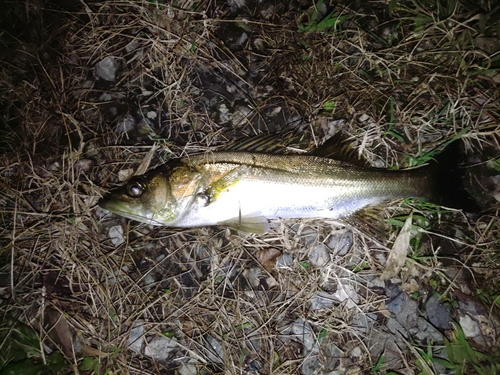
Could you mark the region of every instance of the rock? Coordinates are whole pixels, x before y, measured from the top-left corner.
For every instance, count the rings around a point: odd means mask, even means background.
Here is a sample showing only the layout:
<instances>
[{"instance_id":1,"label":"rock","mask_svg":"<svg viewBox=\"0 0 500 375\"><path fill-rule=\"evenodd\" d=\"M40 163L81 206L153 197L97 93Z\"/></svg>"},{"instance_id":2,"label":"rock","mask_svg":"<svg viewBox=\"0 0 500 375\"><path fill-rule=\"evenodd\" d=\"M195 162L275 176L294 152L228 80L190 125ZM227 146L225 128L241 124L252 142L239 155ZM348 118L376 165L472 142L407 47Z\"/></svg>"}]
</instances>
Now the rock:
<instances>
[{"instance_id":1,"label":"rock","mask_svg":"<svg viewBox=\"0 0 500 375\"><path fill-rule=\"evenodd\" d=\"M116 225L116 226L111 227L108 232L108 235L111 240L111 241L115 247L117 247L125 242L125 239L123 229L120 225Z\"/></svg>"},{"instance_id":2,"label":"rock","mask_svg":"<svg viewBox=\"0 0 500 375\"><path fill-rule=\"evenodd\" d=\"M279 257L277 258L276 263L276 268L285 268L292 267L293 265L293 258L290 254L284 253Z\"/></svg>"},{"instance_id":3,"label":"rock","mask_svg":"<svg viewBox=\"0 0 500 375\"><path fill-rule=\"evenodd\" d=\"M104 92L104 94L103 92L99 98L99 101L102 102L107 102L112 100L112 98L111 94L110 94L106 92Z\"/></svg>"},{"instance_id":4,"label":"rock","mask_svg":"<svg viewBox=\"0 0 500 375\"><path fill-rule=\"evenodd\" d=\"M430 323L437 328L442 329L451 329L452 327L451 320L452 322L450 307L444 305L440 302L436 296L432 295L425 304L425 310L427 318Z\"/></svg>"},{"instance_id":5,"label":"rock","mask_svg":"<svg viewBox=\"0 0 500 375\"><path fill-rule=\"evenodd\" d=\"M307 228L300 233L300 238L305 248L307 248L317 241L318 241L318 236L319 238L317 231Z\"/></svg>"},{"instance_id":6,"label":"rock","mask_svg":"<svg viewBox=\"0 0 500 375\"><path fill-rule=\"evenodd\" d=\"M106 57L95 65L95 72L96 76L102 79L110 82L114 82L116 78L116 73L119 67L119 61L117 57L108 56Z\"/></svg>"},{"instance_id":7,"label":"rock","mask_svg":"<svg viewBox=\"0 0 500 375\"><path fill-rule=\"evenodd\" d=\"M328 247L332 250L333 255L344 256L351 248L353 244L353 235L351 230L347 230L334 234L330 239L328 243Z\"/></svg>"},{"instance_id":8,"label":"rock","mask_svg":"<svg viewBox=\"0 0 500 375\"><path fill-rule=\"evenodd\" d=\"M144 322L141 320L137 320L133 325L130 331L128 343L128 348L133 351L139 354L142 353L142 347L144 340Z\"/></svg>"},{"instance_id":9,"label":"rock","mask_svg":"<svg viewBox=\"0 0 500 375\"><path fill-rule=\"evenodd\" d=\"M118 125L116 129L116 133L121 135L127 133L131 132L135 128L136 124L136 122L133 116L131 115L127 115Z\"/></svg>"},{"instance_id":10,"label":"rock","mask_svg":"<svg viewBox=\"0 0 500 375\"><path fill-rule=\"evenodd\" d=\"M372 329L377 320L377 315L374 313L357 312L353 317L352 322L352 326L355 326L358 332L365 333L369 333Z\"/></svg>"},{"instance_id":11,"label":"rock","mask_svg":"<svg viewBox=\"0 0 500 375\"><path fill-rule=\"evenodd\" d=\"M224 354L222 350L222 345L212 336L208 336L207 339L207 355L210 361L217 363L220 363L224 361Z\"/></svg>"},{"instance_id":12,"label":"rock","mask_svg":"<svg viewBox=\"0 0 500 375\"><path fill-rule=\"evenodd\" d=\"M319 349L310 325L308 322L300 318L299 317L292 325L291 331L295 338L302 342L304 346L305 354L312 352L316 352L317 353Z\"/></svg>"},{"instance_id":13,"label":"rock","mask_svg":"<svg viewBox=\"0 0 500 375\"><path fill-rule=\"evenodd\" d=\"M342 303L342 302L346 301L345 304L348 309L354 308L358 302L359 304L359 297L356 291L352 285L348 283L339 282L337 287L337 291L333 295L333 297Z\"/></svg>"},{"instance_id":14,"label":"rock","mask_svg":"<svg viewBox=\"0 0 500 375\"><path fill-rule=\"evenodd\" d=\"M487 54L492 55L499 51L500 49L500 41L498 37L489 37L481 35L477 36L474 40L474 45L475 43L476 47L486 52Z\"/></svg>"},{"instance_id":15,"label":"rock","mask_svg":"<svg viewBox=\"0 0 500 375\"><path fill-rule=\"evenodd\" d=\"M318 373L318 369L321 368L321 363L319 357L315 355L313 356L309 356L305 358L301 366L302 374L305 375L311 375L316 374Z\"/></svg>"},{"instance_id":16,"label":"rock","mask_svg":"<svg viewBox=\"0 0 500 375\"><path fill-rule=\"evenodd\" d=\"M150 272L146 274L144 278L145 289L148 293L151 290L156 281L152 273Z\"/></svg>"},{"instance_id":17,"label":"rock","mask_svg":"<svg viewBox=\"0 0 500 375\"><path fill-rule=\"evenodd\" d=\"M399 334L407 339L409 338L409 333L405 327L396 319L392 318L391 318L387 321L386 325L387 329L392 333L396 335Z\"/></svg>"},{"instance_id":18,"label":"rock","mask_svg":"<svg viewBox=\"0 0 500 375\"><path fill-rule=\"evenodd\" d=\"M260 283L260 278L262 274L262 269L259 267L253 267L244 271L244 275L246 279L251 286L255 288L259 287Z\"/></svg>"},{"instance_id":19,"label":"rock","mask_svg":"<svg viewBox=\"0 0 500 375\"><path fill-rule=\"evenodd\" d=\"M463 331L466 338L476 338L481 335L481 331L478 323L468 315L464 314L459 317L459 323L462 328Z\"/></svg>"},{"instance_id":20,"label":"rock","mask_svg":"<svg viewBox=\"0 0 500 375\"><path fill-rule=\"evenodd\" d=\"M418 307L416 302L409 297L405 293L401 291L397 285L393 284L386 288L386 294L389 298L389 300L386 304L386 308L395 315L396 320L407 330L416 326L417 322L418 314Z\"/></svg>"},{"instance_id":21,"label":"rock","mask_svg":"<svg viewBox=\"0 0 500 375\"><path fill-rule=\"evenodd\" d=\"M333 306L334 300L335 297L331 294L321 292L311 298L310 302L310 306L311 310L316 311L325 308L330 308Z\"/></svg>"},{"instance_id":22,"label":"rock","mask_svg":"<svg viewBox=\"0 0 500 375\"><path fill-rule=\"evenodd\" d=\"M130 53L131 52L137 49L139 45L140 44L138 39L132 39L125 47L126 52Z\"/></svg>"},{"instance_id":23,"label":"rock","mask_svg":"<svg viewBox=\"0 0 500 375\"><path fill-rule=\"evenodd\" d=\"M435 344L441 344L444 342L442 334L432 325L428 321L423 318L419 317L417 323L417 327L411 333L414 338L422 345Z\"/></svg>"},{"instance_id":24,"label":"rock","mask_svg":"<svg viewBox=\"0 0 500 375\"><path fill-rule=\"evenodd\" d=\"M180 375L196 375L198 374L197 367L197 361L193 359L190 359L186 362L181 362L178 371Z\"/></svg>"},{"instance_id":25,"label":"rock","mask_svg":"<svg viewBox=\"0 0 500 375\"><path fill-rule=\"evenodd\" d=\"M402 339L398 338L399 335L395 336L389 333L374 330L367 340L366 345L369 348L371 357L377 359L382 355L384 356L384 364L385 368L394 370L401 368L401 354L402 348L406 347L406 345Z\"/></svg>"},{"instance_id":26,"label":"rock","mask_svg":"<svg viewBox=\"0 0 500 375\"><path fill-rule=\"evenodd\" d=\"M173 351L177 346L176 341L170 338L162 336L157 336L152 339L146 346L144 350L144 355L154 358L156 360L160 360L164 361L168 359Z\"/></svg>"},{"instance_id":27,"label":"rock","mask_svg":"<svg viewBox=\"0 0 500 375\"><path fill-rule=\"evenodd\" d=\"M363 356L363 352L359 346L356 346L351 350L350 355L353 357L357 357L361 358Z\"/></svg>"},{"instance_id":28,"label":"rock","mask_svg":"<svg viewBox=\"0 0 500 375\"><path fill-rule=\"evenodd\" d=\"M317 267L321 267L326 265L330 260L330 256L329 249L323 244L318 244L318 245L314 247L311 251L309 255L309 260L312 266Z\"/></svg>"}]
</instances>

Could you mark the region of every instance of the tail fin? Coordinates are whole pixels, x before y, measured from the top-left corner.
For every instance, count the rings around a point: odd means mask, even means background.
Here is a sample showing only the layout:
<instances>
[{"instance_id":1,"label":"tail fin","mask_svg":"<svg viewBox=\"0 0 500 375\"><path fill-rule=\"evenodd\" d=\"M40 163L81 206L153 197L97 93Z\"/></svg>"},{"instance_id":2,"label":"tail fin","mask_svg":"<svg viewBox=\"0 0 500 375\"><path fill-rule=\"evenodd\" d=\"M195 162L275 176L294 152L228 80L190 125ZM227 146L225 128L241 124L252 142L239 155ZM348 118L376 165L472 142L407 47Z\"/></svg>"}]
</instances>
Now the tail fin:
<instances>
[{"instance_id":1,"label":"tail fin","mask_svg":"<svg viewBox=\"0 0 500 375\"><path fill-rule=\"evenodd\" d=\"M466 212L471 213L482 211L479 205L476 201L466 190L464 186L465 169L462 164L463 154L460 147L460 142L454 141L444 149L427 168L427 172L430 174L431 188L430 201L443 206L451 208L461 209Z\"/></svg>"}]
</instances>

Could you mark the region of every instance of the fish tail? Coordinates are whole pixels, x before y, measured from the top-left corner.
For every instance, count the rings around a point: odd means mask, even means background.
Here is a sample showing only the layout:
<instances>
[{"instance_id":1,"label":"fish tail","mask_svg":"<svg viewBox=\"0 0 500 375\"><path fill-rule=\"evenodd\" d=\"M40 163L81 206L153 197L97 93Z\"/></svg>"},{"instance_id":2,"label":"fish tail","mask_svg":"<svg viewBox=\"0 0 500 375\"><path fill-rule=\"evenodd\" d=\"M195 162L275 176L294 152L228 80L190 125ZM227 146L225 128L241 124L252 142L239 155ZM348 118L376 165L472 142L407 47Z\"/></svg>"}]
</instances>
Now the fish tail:
<instances>
[{"instance_id":1,"label":"fish tail","mask_svg":"<svg viewBox=\"0 0 500 375\"><path fill-rule=\"evenodd\" d=\"M461 209L465 212L472 213L482 210L477 202L469 193L465 188L464 181L466 169L463 165L463 152L461 151L460 142L454 141L429 164L426 168L430 183L429 201L447 207L457 209Z\"/></svg>"}]
</instances>

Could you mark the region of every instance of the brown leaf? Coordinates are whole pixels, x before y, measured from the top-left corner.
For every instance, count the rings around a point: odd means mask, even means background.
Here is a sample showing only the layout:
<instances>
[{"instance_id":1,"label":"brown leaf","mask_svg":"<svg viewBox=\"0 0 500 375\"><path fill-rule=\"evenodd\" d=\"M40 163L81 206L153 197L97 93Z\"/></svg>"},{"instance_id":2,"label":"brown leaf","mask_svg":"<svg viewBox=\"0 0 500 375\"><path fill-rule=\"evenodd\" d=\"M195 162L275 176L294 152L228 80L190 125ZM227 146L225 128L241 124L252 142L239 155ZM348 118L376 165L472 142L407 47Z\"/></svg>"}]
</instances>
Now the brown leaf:
<instances>
[{"instance_id":1,"label":"brown leaf","mask_svg":"<svg viewBox=\"0 0 500 375\"><path fill-rule=\"evenodd\" d=\"M268 249L264 249L257 251L256 256L257 259L260 264L269 272L270 272L274 269L276 261L279 256L281 256L282 252L277 249L273 248L266 248Z\"/></svg>"},{"instance_id":2,"label":"brown leaf","mask_svg":"<svg viewBox=\"0 0 500 375\"><path fill-rule=\"evenodd\" d=\"M71 328L66 319L62 313L50 307L46 309L46 316L50 326L48 333L54 342L59 346L61 350L67 358L74 358L73 349L73 344L74 340Z\"/></svg>"}]
</instances>

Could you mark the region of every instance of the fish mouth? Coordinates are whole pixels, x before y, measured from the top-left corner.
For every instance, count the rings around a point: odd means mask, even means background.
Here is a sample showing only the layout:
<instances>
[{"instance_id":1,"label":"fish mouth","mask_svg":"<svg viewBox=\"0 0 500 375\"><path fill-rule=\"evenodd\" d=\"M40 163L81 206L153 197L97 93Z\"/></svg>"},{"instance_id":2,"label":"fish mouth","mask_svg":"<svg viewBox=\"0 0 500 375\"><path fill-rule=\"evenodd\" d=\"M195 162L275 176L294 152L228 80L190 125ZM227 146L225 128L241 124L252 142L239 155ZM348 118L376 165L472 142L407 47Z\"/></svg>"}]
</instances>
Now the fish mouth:
<instances>
[{"instance_id":1,"label":"fish mouth","mask_svg":"<svg viewBox=\"0 0 500 375\"><path fill-rule=\"evenodd\" d=\"M113 213L127 218L133 220L143 223L154 225L164 225L164 224L153 219L147 215L140 215L127 208L124 204L119 201L114 200L106 197L104 197L97 203L100 207Z\"/></svg>"},{"instance_id":2,"label":"fish mouth","mask_svg":"<svg viewBox=\"0 0 500 375\"><path fill-rule=\"evenodd\" d=\"M102 208L112 212L115 213L123 212L123 211L119 206L119 204L115 201L105 196L99 200L98 205Z\"/></svg>"}]
</instances>

